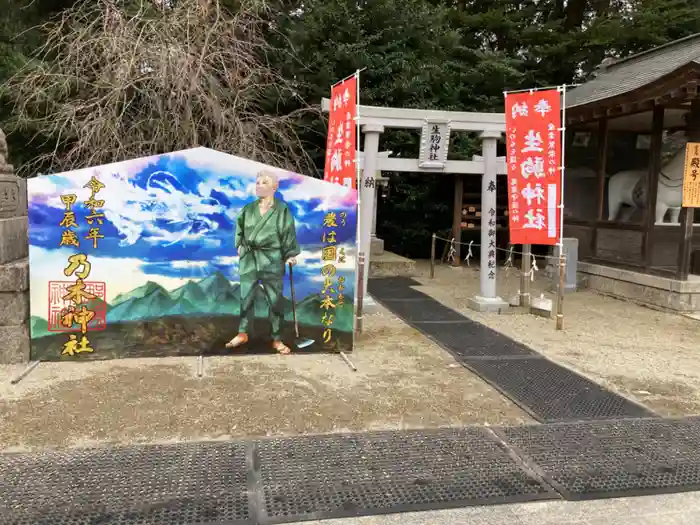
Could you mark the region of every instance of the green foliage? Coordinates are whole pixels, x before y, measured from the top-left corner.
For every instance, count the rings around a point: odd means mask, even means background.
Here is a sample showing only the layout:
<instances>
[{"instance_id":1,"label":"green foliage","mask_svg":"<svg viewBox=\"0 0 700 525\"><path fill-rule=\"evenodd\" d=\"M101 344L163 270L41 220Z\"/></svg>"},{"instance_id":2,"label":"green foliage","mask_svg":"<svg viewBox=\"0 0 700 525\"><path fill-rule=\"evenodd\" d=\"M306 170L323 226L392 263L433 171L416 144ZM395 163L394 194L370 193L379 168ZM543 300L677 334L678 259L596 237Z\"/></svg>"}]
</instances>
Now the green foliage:
<instances>
[{"instance_id":1,"label":"green foliage","mask_svg":"<svg viewBox=\"0 0 700 525\"><path fill-rule=\"evenodd\" d=\"M278 59L287 75L295 79L302 99L312 103L329 96L330 85L358 69L366 68L361 75L361 104L368 105L430 109L494 111L502 101L504 85L518 84L517 61L498 52L465 47L464 31L455 24L455 10L445 6L434 6L424 0L377 0L358 3L345 0L311 0L304 3L303 11L280 16L277 47L281 49ZM451 222L452 177L405 174L389 174L392 179L391 198L381 204L379 232L386 237L388 249L413 255L422 248L431 232ZM419 136L414 132L396 131L384 133L380 148L399 156L417 156ZM326 129L326 122L319 119L309 123L305 142L320 171L323 167ZM475 153L473 141L463 139L452 145L451 158L467 158Z\"/></svg>"},{"instance_id":2,"label":"green foliage","mask_svg":"<svg viewBox=\"0 0 700 525\"><path fill-rule=\"evenodd\" d=\"M58 13L72 5L77 0L0 0L0 11L2 15L0 19L0 85L6 81L29 61L31 56L43 43L43 34L40 26ZM7 140L9 152L9 161L18 167L32 159L41 149L35 144L31 144L29 134L13 133L7 135ZM13 104L9 97L2 96L0 100L0 128L7 130L7 123L12 116Z\"/></svg>"},{"instance_id":3,"label":"green foliage","mask_svg":"<svg viewBox=\"0 0 700 525\"><path fill-rule=\"evenodd\" d=\"M260 10L267 9L267 40L277 50L263 57L291 83L297 97L282 97L271 87L259 104L262 114L286 115L329 96L330 85L357 70L364 68L361 78L361 103L366 105L470 111L502 111L504 90L582 82L605 57L623 57L700 31L700 11L696 0L456 0L259 0ZM453 179L443 175L391 174L391 198L381 203L378 228L392 250L411 256L426 256L430 233L450 227ZM47 20L53 13L74 3L70 0L20 0L0 0L5 16L0 25L0 79L7 79L43 41L40 30L25 30ZM316 112L302 112L298 125L303 146L314 161L318 175L323 169L327 120ZM380 148L404 157L416 157L419 139L416 132L392 131L384 134ZM453 138L449 157L457 159L469 158L480 147L477 139L461 135ZM24 146L27 138L15 135L10 145L13 161L21 163L36 152ZM220 0L221 5L235 14L241 0ZM8 105L3 105L0 126L8 119ZM127 0L141 4L143 0Z\"/></svg>"},{"instance_id":4,"label":"green foliage","mask_svg":"<svg viewBox=\"0 0 700 525\"><path fill-rule=\"evenodd\" d=\"M294 75L302 98L312 104L327 95L331 84L362 67L361 102L368 105L470 111L502 111L504 90L581 82L606 57L622 57L700 31L700 12L694 0L570 0L565 3L560 0L468 0L379 0L359 2L343 0L309 0L297 14L282 16L278 26L287 74ZM411 256L426 256L430 233L451 226L452 177L391 173L391 197L380 205L378 230L391 250ZM417 133L389 132L384 134L380 148L402 156L417 155ZM305 135L307 147L322 170L326 123L318 120L309 123L309 132ZM451 143L450 158L470 158L479 142L459 136Z\"/></svg>"},{"instance_id":5,"label":"green foliage","mask_svg":"<svg viewBox=\"0 0 700 525\"><path fill-rule=\"evenodd\" d=\"M15 102L10 130L29 131L36 140L53 145L52 150L34 158L24 171L64 171L199 146L204 146L297 171L305 169L309 162L297 138L295 116L270 110L270 101L292 95L288 82L266 63L265 53L271 50L265 36L268 11L258 0L241 0L241 5L233 14L210 0L179 0L166 7L154 0L82 0L64 12L57 22L45 25L46 42L34 57L35 61L5 83L3 92Z\"/></svg>"}]
</instances>

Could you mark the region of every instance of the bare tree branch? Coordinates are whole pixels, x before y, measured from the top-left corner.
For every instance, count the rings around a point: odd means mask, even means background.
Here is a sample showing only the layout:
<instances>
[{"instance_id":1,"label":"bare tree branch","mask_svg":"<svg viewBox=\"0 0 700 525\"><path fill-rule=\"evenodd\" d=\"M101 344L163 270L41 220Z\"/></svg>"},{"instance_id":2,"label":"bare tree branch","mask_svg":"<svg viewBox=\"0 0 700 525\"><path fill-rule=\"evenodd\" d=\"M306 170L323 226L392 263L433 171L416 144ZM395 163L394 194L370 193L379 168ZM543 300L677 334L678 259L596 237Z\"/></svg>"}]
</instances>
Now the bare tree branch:
<instances>
[{"instance_id":1,"label":"bare tree branch","mask_svg":"<svg viewBox=\"0 0 700 525\"><path fill-rule=\"evenodd\" d=\"M33 60L4 86L4 93L14 101L13 129L31 130L36 140L48 141L54 151L40 156L23 170L30 173L39 166L55 172L199 146L204 146L304 173L311 167L294 127L302 113L316 111L309 107L288 115L267 114L266 104L296 96L292 85L266 63L266 55L273 51L264 38L266 6L263 0L242 0L237 13L227 13L216 0L180 0L174 3L152 0L125 3L118 0L84 0L44 27L48 38Z\"/></svg>"}]
</instances>

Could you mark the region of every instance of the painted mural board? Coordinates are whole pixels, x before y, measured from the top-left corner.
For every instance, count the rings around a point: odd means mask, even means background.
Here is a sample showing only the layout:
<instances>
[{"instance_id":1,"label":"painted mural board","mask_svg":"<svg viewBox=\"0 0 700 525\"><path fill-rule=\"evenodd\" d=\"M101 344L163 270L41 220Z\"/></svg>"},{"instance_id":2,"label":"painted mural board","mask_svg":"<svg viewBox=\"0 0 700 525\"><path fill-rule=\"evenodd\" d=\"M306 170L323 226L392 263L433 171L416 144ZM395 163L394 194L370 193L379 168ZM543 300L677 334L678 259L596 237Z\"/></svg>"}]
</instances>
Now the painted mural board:
<instances>
[{"instance_id":1,"label":"painted mural board","mask_svg":"<svg viewBox=\"0 0 700 525\"><path fill-rule=\"evenodd\" d=\"M70 360L179 355L197 355L275 352L351 351L353 345L357 202L356 190L204 148L188 150L30 179L28 184L31 315L31 359Z\"/></svg>"}]
</instances>

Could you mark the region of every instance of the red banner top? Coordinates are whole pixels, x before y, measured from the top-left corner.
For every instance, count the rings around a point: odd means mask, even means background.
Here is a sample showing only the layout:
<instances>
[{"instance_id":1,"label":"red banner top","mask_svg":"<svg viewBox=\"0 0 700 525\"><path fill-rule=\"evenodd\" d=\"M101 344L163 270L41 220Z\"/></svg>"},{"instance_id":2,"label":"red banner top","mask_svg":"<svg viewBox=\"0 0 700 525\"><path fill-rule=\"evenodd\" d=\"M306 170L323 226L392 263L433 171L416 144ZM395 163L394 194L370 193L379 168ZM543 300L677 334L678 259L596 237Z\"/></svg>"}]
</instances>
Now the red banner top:
<instances>
[{"instance_id":1,"label":"red banner top","mask_svg":"<svg viewBox=\"0 0 700 525\"><path fill-rule=\"evenodd\" d=\"M347 79L333 86L331 92L326 157L324 173L324 180L350 187L357 189L357 169L355 162L357 138L356 134L357 96L357 75L353 75Z\"/></svg>"},{"instance_id":2,"label":"red banner top","mask_svg":"<svg viewBox=\"0 0 700 525\"><path fill-rule=\"evenodd\" d=\"M557 89L506 94L505 106L506 118L510 242L514 244L536 244L553 245L558 243L560 235L561 173L561 94Z\"/></svg>"}]
</instances>

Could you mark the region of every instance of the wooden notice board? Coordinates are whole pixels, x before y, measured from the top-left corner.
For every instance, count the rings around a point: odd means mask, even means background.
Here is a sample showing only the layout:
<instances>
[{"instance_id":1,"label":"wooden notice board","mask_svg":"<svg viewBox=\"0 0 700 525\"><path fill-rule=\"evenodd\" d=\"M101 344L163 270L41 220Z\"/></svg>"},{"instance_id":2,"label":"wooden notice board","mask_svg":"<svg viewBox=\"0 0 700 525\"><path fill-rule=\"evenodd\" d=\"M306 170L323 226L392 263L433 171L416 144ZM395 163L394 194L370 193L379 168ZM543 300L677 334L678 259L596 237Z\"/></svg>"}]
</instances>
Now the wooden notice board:
<instances>
[{"instance_id":1,"label":"wooden notice board","mask_svg":"<svg viewBox=\"0 0 700 525\"><path fill-rule=\"evenodd\" d=\"M687 143L683 183L682 206L695 208L700 206L700 143Z\"/></svg>"}]
</instances>

